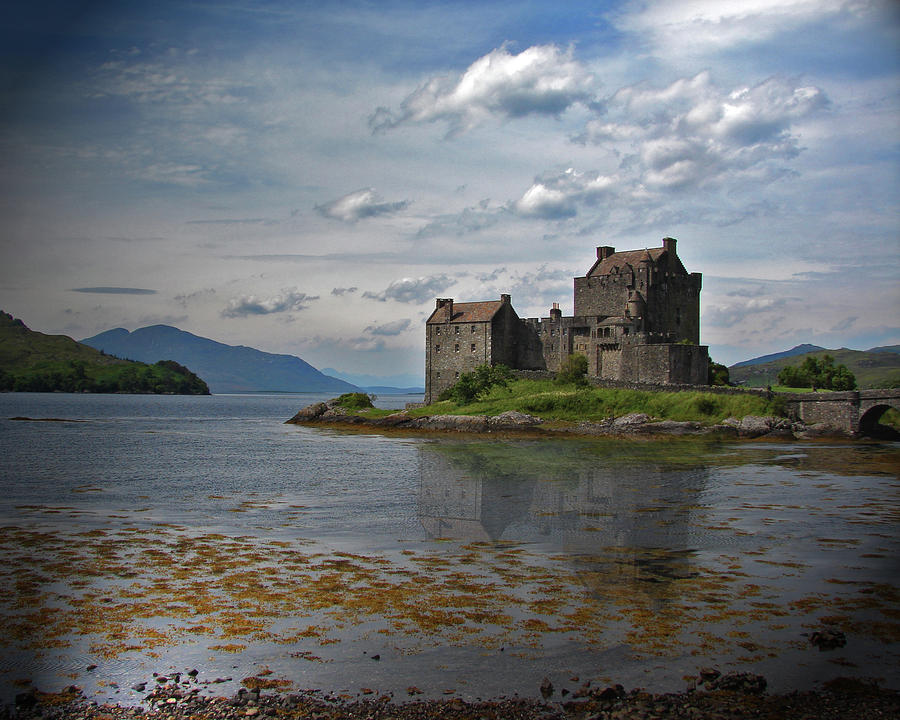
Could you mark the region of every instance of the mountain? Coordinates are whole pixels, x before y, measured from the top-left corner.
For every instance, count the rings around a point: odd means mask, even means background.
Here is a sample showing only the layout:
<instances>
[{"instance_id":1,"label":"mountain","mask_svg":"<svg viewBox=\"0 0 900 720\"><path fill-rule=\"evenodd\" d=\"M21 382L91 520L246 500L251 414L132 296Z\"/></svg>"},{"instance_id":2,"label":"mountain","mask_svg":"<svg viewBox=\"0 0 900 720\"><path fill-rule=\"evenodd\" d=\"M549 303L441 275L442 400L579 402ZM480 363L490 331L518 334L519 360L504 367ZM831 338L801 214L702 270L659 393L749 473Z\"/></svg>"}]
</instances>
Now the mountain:
<instances>
[{"instance_id":1,"label":"mountain","mask_svg":"<svg viewBox=\"0 0 900 720\"><path fill-rule=\"evenodd\" d=\"M368 374L357 374L345 373L332 368L324 368L322 372L354 384L369 393L388 395L389 394L415 394L424 393L424 384L421 375L408 374L385 376L379 376Z\"/></svg>"},{"instance_id":2,"label":"mountain","mask_svg":"<svg viewBox=\"0 0 900 720\"><path fill-rule=\"evenodd\" d=\"M730 367L737 368L753 365L758 365L800 355L827 350L824 348L809 344L801 344L789 350L777 353L762 356L737 363Z\"/></svg>"},{"instance_id":3,"label":"mountain","mask_svg":"<svg viewBox=\"0 0 900 720\"><path fill-rule=\"evenodd\" d=\"M787 351L742 362L729 367L730 382L753 387L764 387L768 385L777 385L777 376L782 367L799 365L808 356L819 358L826 354L832 356L836 364L844 364L854 374L861 389L874 388L900 387L900 353L887 347L876 348L866 351L846 349L828 350L809 345L802 345ZM812 351L797 354L793 351L806 347L818 348ZM765 358L777 358L771 360Z\"/></svg>"},{"instance_id":4,"label":"mountain","mask_svg":"<svg viewBox=\"0 0 900 720\"><path fill-rule=\"evenodd\" d=\"M31 330L20 320L0 310L0 390L7 391L48 392L110 392L188 394L209 394L209 386L189 370L167 358L153 365L108 356L93 347L79 343L65 335L48 335Z\"/></svg>"},{"instance_id":5,"label":"mountain","mask_svg":"<svg viewBox=\"0 0 900 720\"><path fill-rule=\"evenodd\" d=\"M358 390L354 385L326 375L296 356L268 353L245 346L231 346L166 325L154 325L130 332L121 328L113 329L83 340L84 344L117 356L149 362L165 358L174 360L189 367L206 380L213 393L263 391L286 392L328 392L343 393Z\"/></svg>"}]
</instances>

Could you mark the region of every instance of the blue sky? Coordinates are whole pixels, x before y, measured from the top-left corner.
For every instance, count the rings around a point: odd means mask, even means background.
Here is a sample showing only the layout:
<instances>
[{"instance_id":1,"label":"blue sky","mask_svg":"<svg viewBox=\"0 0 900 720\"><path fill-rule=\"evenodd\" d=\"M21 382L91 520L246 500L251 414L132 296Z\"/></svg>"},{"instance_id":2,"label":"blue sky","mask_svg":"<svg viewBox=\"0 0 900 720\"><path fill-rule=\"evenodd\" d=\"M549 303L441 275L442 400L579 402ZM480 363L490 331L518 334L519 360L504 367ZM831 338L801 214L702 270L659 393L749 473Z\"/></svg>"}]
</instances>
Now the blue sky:
<instances>
[{"instance_id":1,"label":"blue sky","mask_svg":"<svg viewBox=\"0 0 900 720\"><path fill-rule=\"evenodd\" d=\"M659 246L664 235L679 238L678 252L689 271L703 272L702 339L715 359L728 364L805 342L859 348L900 343L899 141L900 134L900 5L876 0L692 0L661 2L105 2L24 2L10 8L0 33L0 157L0 307L39 330L83 338L111 328L165 323L231 344L299 355L315 366L382 376L422 377L424 324L437 296L484 301L509 292L520 317L545 316L552 302L572 313L572 278L589 270L598 244L628 249Z\"/></svg>"}]
</instances>

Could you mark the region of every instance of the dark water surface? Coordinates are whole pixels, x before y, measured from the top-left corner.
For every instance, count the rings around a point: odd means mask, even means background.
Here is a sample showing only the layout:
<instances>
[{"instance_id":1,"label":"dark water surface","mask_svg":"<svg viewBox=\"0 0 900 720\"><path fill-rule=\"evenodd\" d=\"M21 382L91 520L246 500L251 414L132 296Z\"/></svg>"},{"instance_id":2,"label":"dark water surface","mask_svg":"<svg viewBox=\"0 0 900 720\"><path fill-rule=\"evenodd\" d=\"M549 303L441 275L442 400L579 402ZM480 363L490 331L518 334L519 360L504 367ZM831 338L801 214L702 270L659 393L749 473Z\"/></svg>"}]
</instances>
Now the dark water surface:
<instances>
[{"instance_id":1,"label":"dark water surface","mask_svg":"<svg viewBox=\"0 0 900 720\"><path fill-rule=\"evenodd\" d=\"M143 695L130 687L160 674L197 668L210 693L230 694L249 676L274 687L348 693L421 691L426 696L538 696L542 677L573 691L588 681L663 691L683 689L702 666L764 674L772 691L807 688L843 674L877 679L900 688L899 444L893 443L751 443L669 440L518 439L381 436L283 425L312 395L222 395L203 397L0 394L0 684L0 702L30 683L49 690L76 683L92 697L137 704ZM812 631L830 627L844 632L847 645L822 652L808 641ZM403 407L405 397L379 399L383 407Z\"/></svg>"}]
</instances>

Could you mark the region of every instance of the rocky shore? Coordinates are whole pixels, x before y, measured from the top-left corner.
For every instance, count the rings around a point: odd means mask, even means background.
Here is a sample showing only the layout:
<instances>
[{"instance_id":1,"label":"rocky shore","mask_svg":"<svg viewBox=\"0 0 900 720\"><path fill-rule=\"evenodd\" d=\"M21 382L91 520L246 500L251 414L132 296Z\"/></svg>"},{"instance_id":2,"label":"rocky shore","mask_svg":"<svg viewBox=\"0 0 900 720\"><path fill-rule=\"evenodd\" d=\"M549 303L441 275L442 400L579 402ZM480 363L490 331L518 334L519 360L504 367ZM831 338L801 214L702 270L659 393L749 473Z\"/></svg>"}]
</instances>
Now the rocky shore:
<instances>
[{"instance_id":1,"label":"rocky shore","mask_svg":"<svg viewBox=\"0 0 900 720\"><path fill-rule=\"evenodd\" d=\"M784 418L748 416L743 418L728 418L719 424L709 425L689 421L655 420L645 413L634 413L598 422L560 423L548 423L532 415L514 411L508 411L495 416L477 415L443 415L415 416L404 410L381 417L369 417L340 407L333 398L326 402L318 402L305 407L287 422L291 424L315 424L335 426L354 426L425 432L498 433L514 432L535 434L605 436L624 436L628 435L709 436L740 438L811 439L847 435L827 425L807 425Z\"/></svg>"},{"instance_id":2,"label":"rocky shore","mask_svg":"<svg viewBox=\"0 0 900 720\"><path fill-rule=\"evenodd\" d=\"M621 686L593 688L586 684L575 690L557 689L546 679L539 689L544 700L501 698L489 701L467 702L457 698L438 700L415 700L416 688L409 688L409 698L399 699L366 691L355 697L333 696L312 691L287 694L242 688L234 697L201 697L194 677L159 678L141 707L91 703L74 685L59 693L32 691L18 695L14 705L0 708L0 719L133 720L137 718L158 718L162 720L244 720L248 718L269 718L327 720L418 720L430 718L449 720L642 720L673 718L700 720L765 719L870 720L900 717L900 694L860 680L835 679L819 690L767 695L765 678L747 673L720 674L715 670L703 670L686 691L678 693L654 694L639 690L628 692Z\"/></svg>"}]
</instances>

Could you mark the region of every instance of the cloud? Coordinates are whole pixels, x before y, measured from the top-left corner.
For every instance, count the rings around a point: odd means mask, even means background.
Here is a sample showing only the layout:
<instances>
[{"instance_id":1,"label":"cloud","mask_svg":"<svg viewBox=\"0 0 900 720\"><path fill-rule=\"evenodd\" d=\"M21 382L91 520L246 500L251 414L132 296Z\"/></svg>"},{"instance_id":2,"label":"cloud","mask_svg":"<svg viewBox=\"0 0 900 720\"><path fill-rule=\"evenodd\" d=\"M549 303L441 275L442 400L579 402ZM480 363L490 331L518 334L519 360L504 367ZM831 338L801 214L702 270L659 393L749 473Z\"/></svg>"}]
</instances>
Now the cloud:
<instances>
[{"instance_id":1,"label":"cloud","mask_svg":"<svg viewBox=\"0 0 900 720\"><path fill-rule=\"evenodd\" d=\"M381 197L371 188L365 188L350 193L334 201L321 205L315 206L316 211L326 217L346 222L353 223L365 218L393 214L403 210L409 206L410 201L406 200L394 202L383 202Z\"/></svg>"},{"instance_id":2,"label":"cloud","mask_svg":"<svg viewBox=\"0 0 900 720\"><path fill-rule=\"evenodd\" d=\"M423 303L431 299L455 283L455 279L442 274L416 278L403 278L391 282L385 290L379 293L367 292L363 293L364 298L382 301L392 300L403 303Z\"/></svg>"},{"instance_id":3,"label":"cloud","mask_svg":"<svg viewBox=\"0 0 900 720\"><path fill-rule=\"evenodd\" d=\"M786 305L789 298L778 298L770 296L751 298L747 302L706 305L703 309L701 322L705 326L730 328L740 323L745 323L749 318L773 311L781 311Z\"/></svg>"},{"instance_id":4,"label":"cloud","mask_svg":"<svg viewBox=\"0 0 900 720\"><path fill-rule=\"evenodd\" d=\"M579 172L571 167L560 173L536 178L533 184L512 207L520 216L550 219L557 219L573 217L577 214L577 206L581 204L593 204L611 191L618 181L617 178L594 173Z\"/></svg>"},{"instance_id":5,"label":"cloud","mask_svg":"<svg viewBox=\"0 0 900 720\"><path fill-rule=\"evenodd\" d=\"M222 316L228 318L236 318L254 315L264 315L303 310L307 308L310 301L318 300L319 296L310 296L295 290L285 290L280 294L265 298L254 295L248 295L235 298L229 301L227 307L222 312Z\"/></svg>"},{"instance_id":6,"label":"cloud","mask_svg":"<svg viewBox=\"0 0 900 720\"><path fill-rule=\"evenodd\" d=\"M533 46L516 55L510 53L505 45L474 61L459 77L433 77L402 101L398 114L381 106L369 118L369 125L373 132L387 131L402 125L446 121L449 126L448 136L470 129L489 119L510 119L534 114L558 116L575 103L591 104L597 80L574 58L572 50L562 51L553 45Z\"/></svg>"},{"instance_id":7,"label":"cloud","mask_svg":"<svg viewBox=\"0 0 900 720\"><path fill-rule=\"evenodd\" d=\"M508 211L507 207L491 207L488 199L480 201L477 206L464 208L461 212L437 216L417 231L416 236L421 239L429 237L451 235L459 237L469 236L487 229L497 224Z\"/></svg>"},{"instance_id":8,"label":"cloud","mask_svg":"<svg viewBox=\"0 0 900 720\"><path fill-rule=\"evenodd\" d=\"M157 290L137 288L111 287L102 286L100 287L70 288L71 292L102 294L137 295L149 295L156 294Z\"/></svg>"},{"instance_id":9,"label":"cloud","mask_svg":"<svg viewBox=\"0 0 900 720\"><path fill-rule=\"evenodd\" d=\"M369 326L363 331L374 336L396 336L401 334L409 328L411 324L411 319L403 319L375 326Z\"/></svg>"},{"instance_id":10,"label":"cloud","mask_svg":"<svg viewBox=\"0 0 900 720\"><path fill-rule=\"evenodd\" d=\"M336 287L332 289L331 294L339 297L349 293L351 294L357 292L358 288L354 286L345 288L341 287Z\"/></svg>"},{"instance_id":11,"label":"cloud","mask_svg":"<svg viewBox=\"0 0 900 720\"><path fill-rule=\"evenodd\" d=\"M726 92L714 84L709 73L705 71L692 77L679 79L665 87L630 86L618 90L604 106L604 116L590 120L575 141L604 147L624 157L619 168L635 183L652 190L682 189L716 180L769 182L784 173L777 163L796 157L801 149L793 126L827 107L830 103L824 91L789 78L771 77L754 86L742 86Z\"/></svg>"},{"instance_id":12,"label":"cloud","mask_svg":"<svg viewBox=\"0 0 900 720\"><path fill-rule=\"evenodd\" d=\"M860 15L870 12L877 3L859 2L855 0L743 0L739 2L724 2L720 0L668 0L664 3L641 3L637 12L624 14L619 17L618 25L649 43L663 56L672 52L679 54L686 52L714 52L764 42L778 35L841 13Z\"/></svg>"}]
</instances>

